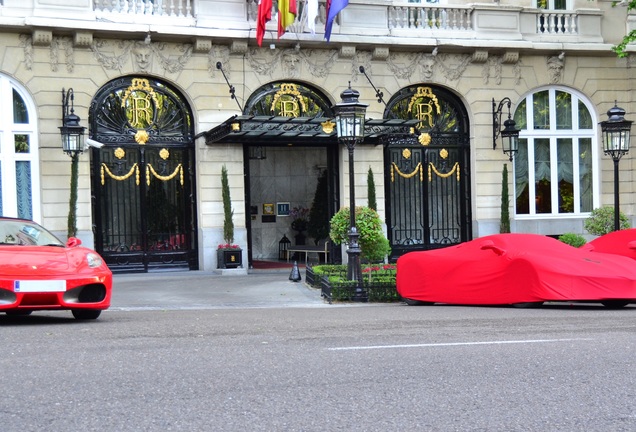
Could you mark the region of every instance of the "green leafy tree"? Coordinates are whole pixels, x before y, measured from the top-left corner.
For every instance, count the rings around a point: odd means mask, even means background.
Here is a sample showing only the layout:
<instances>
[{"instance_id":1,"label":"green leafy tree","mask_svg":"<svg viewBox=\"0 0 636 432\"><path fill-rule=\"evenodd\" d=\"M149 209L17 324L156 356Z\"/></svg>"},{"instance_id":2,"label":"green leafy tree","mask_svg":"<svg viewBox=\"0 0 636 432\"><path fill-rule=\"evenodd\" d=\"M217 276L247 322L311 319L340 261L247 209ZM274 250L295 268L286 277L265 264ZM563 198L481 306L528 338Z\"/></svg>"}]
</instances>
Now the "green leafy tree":
<instances>
[{"instance_id":1,"label":"green leafy tree","mask_svg":"<svg viewBox=\"0 0 636 432\"><path fill-rule=\"evenodd\" d=\"M358 206L355 213L356 227L359 237L359 243L361 251L361 258L371 262L375 262L382 261L391 250L389 242L384 235L382 228L382 222L377 212L369 207ZM350 227L350 212L348 207L344 207L338 211L331 220L330 238L336 244L348 243L349 238L348 235Z\"/></svg>"},{"instance_id":2,"label":"green leafy tree","mask_svg":"<svg viewBox=\"0 0 636 432\"><path fill-rule=\"evenodd\" d=\"M234 241L234 235L233 212L231 205L230 191L227 170L225 165L223 165L222 170L221 176L222 190L222 197L224 213L224 220L223 233L224 239L227 244L232 244Z\"/></svg>"},{"instance_id":3,"label":"green leafy tree","mask_svg":"<svg viewBox=\"0 0 636 432\"><path fill-rule=\"evenodd\" d=\"M508 175L507 164L503 164L502 181L501 209L500 224L500 233L510 233L510 218L509 209L510 203L509 196L508 179Z\"/></svg>"},{"instance_id":4,"label":"green leafy tree","mask_svg":"<svg viewBox=\"0 0 636 432\"><path fill-rule=\"evenodd\" d=\"M368 196L368 207L372 209L377 211L376 191L373 173L371 167L369 167L367 180Z\"/></svg>"},{"instance_id":5,"label":"green leafy tree","mask_svg":"<svg viewBox=\"0 0 636 432\"><path fill-rule=\"evenodd\" d=\"M632 42L636 41L636 30L632 30L626 35L625 35L620 43L612 48L619 58L623 58L628 56L627 47ZM627 4L627 14L636 9L636 0L630 0ZM612 3L612 6L615 6L620 3L616 1ZM620 4L624 4L621 1Z\"/></svg>"},{"instance_id":6,"label":"green leafy tree","mask_svg":"<svg viewBox=\"0 0 636 432\"><path fill-rule=\"evenodd\" d=\"M307 232L310 237L314 238L315 243L318 244L319 241L328 237L330 227L329 223L328 186L327 171L323 170L318 180L314 197L309 214L309 220Z\"/></svg>"},{"instance_id":7,"label":"green leafy tree","mask_svg":"<svg viewBox=\"0 0 636 432\"><path fill-rule=\"evenodd\" d=\"M610 206L604 206L593 210L590 216L585 220L584 225L585 230L589 232L590 234L600 236L614 231L614 226L615 218L614 207ZM619 216L620 222L620 229L626 229L630 228L629 220L626 215L620 212Z\"/></svg>"}]
</instances>

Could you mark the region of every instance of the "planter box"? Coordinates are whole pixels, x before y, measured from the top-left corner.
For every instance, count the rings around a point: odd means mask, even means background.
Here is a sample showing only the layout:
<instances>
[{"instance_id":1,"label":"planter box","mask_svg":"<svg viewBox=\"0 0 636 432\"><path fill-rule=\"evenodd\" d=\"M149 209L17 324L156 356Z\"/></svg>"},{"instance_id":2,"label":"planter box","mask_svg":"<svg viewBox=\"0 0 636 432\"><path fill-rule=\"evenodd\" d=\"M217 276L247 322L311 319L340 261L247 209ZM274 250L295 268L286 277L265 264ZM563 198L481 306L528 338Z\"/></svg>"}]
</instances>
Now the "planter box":
<instances>
[{"instance_id":1,"label":"planter box","mask_svg":"<svg viewBox=\"0 0 636 432\"><path fill-rule=\"evenodd\" d=\"M229 250L217 250L217 267L221 269L226 269L237 268L242 267L242 249L233 249Z\"/></svg>"}]
</instances>

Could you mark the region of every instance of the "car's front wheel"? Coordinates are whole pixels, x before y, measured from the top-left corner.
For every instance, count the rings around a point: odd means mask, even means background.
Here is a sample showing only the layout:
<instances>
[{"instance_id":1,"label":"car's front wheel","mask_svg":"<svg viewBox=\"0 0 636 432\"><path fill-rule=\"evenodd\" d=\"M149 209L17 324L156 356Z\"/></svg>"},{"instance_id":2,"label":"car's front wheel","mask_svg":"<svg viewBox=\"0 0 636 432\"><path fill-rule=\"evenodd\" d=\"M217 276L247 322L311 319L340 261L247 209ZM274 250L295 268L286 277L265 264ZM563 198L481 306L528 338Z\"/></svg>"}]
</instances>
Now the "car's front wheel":
<instances>
[{"instance_id":1,"label":"car's front wheel","mask_svg":"<svg viewBox=\"0 0 636 432\"><path fill-rule=\"evenodd\" d=\"M433 302L428 302L416 300L405 298L402 299L407 305L412 306L417 306L432 305L435 303Z\"/></svg>"},{"instance_id":2,"label":"car's front wheel","mask_svg":"<svg viewBox=\"0 0 636 432\"><path fill-rule=\"evenodd\" d=\"M101 312L101 310L79 309L73 309L72 313L74 317L75 318L79 320L92 320L96 319L100 316Z\"/></svg>"},{"instance_id":3,"label":"car's front wheel","mask_svg":"<svg viewBox=\"0 0 636 432\"><path fill-rule=\"evenodd\" d=\"M518 308L536 308L542 306L544 302L523 302L519 303L516 303L512 304L513 307Z\"/></svg>"},{"instance_id":4,"label":"car's front wheel","mask_svg":"<svg viewBox=\"0 0 636 432\"><path fill-rule=\"evenodd\" d=\"M10 311L6 311L6 315L9 316L26 316L31 314L33 312L30 310L8 310Z\"/></svg>"},{"instance_id":5,"label":"car's front wheel","mask_svg":"<svg viewBox=\"0 0 636 432\"><path fill-rule=\"evenodd\" d=\"M602 305L608 308L615 309L619 309L624 307L630 303L628 301L620 300L607 300L609 301L605 301L601 302Z\"/></svg>"}]
</instances>

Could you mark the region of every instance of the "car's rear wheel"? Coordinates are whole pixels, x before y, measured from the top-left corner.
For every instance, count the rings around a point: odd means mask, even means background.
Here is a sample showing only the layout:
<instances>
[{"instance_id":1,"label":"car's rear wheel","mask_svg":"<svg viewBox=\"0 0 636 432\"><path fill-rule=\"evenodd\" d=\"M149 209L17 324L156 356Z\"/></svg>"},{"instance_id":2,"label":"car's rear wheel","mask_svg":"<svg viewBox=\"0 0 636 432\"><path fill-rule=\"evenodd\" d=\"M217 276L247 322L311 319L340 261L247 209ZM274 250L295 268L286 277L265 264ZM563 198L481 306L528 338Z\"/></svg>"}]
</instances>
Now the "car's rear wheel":
<instances>
[{"instance_id":1,"label":"car's rear wheel","mask_svg":"<svg viewBox=\"0 0 636 432\"><path fill-rule=\"evenodd\" d=\"M519 303L516 303L512 304L513 307L518 308L536 308L542 306L544 302L523 302Z\"/></svg>"},{"instance_id":2,"label":"car's rear wheel","mask_svg":"<svg viewBox=\"0 0 636 432\"><path fill-rule=\"evenodd\" d=\"M26 316L31 314L33 312L30 310L9 310L11 311L6 311L6 315L11 316Z\"/></svg>"},{"instance_id":3,"label":"car's rear wheel","mask_svg":"<svg viewBox=\"0 0 636 432\"><path fill-rule=\"evenodd\" d=\"M101 312L101 310L79 309L73 309L72 313L74 317L75 318L79 320L92 320L96 319L100 316Z\"/></svg>"},{"instance_id":4,"label":"car's rear wheel","mask_svg":"<svg viewBox=\"0 0 636 432\"><path fill-rule=\"evenodd\" d=\"M432 305L435 303L433 302L428 302L416 300L405 298L403 298L403 300L407 305L412 306L417 306Z\"/></svg>"},{"instance_id":5,"label":"car's rear wheel","mask_svg":"<svg viewBox=\"0 0 636 432\"><path fill-rule=\"evenodd\" d=\"M630 303L628 301L620 300L609 300L601 302L602 305L608 308L615 309L619 309L624 307Z\"/></svg>"}]
</instances>

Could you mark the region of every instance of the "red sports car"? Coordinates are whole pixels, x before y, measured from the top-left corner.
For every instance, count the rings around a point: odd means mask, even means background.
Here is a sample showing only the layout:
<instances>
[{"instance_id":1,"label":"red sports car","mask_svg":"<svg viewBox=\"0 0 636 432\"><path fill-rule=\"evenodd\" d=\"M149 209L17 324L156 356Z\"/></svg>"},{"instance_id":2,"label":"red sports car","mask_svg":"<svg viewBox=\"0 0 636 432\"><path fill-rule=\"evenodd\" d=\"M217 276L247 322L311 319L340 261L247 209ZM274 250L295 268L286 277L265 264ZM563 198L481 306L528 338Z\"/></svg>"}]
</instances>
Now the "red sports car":
<instances>
[{"instance_id":1,"label":"red sports car","mask_svg":"<svg viewBox=\"0 0 636 432\"><path fill-rule=\"evenodd\" d=\"M436 250L407 253L398 259L396 281L398 293L409 304L441 303L471 305L509 305L524 306L539 305L547 301L588 302L599 302L608 307L622 307L636 300L636 267L631 259L620 256L582 250L546 236L530 234L498 234L480 238L454 246Z\"/></svg>"},{"instance_id":2,"label":"red sports car","mask_svg":"<svg viewBox=\"0 0 636 432\"><path fill-rule=\"evenodd\" d=\"M112 273L100 256L92 250L80 246L81 241L71 236L65 244L41 226L28 220L0 217L0 312L16 315L27 315L36 310L61 310L70 309L75 319L95 319L110 306L112 285Z\"/></svg>"},{"instance_id":3,"label":"red sports car","mask_svg":"<svg viewBox=\"0 0 636 432\"><path fill-rule=\"evenodd\" d=\"M597 252L613 254L625 256L636 260L636 229L626 229L624 230L614 231L594 239L583 246L581 248L585 250Z\"/></svg>"}]
</instances>

